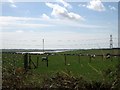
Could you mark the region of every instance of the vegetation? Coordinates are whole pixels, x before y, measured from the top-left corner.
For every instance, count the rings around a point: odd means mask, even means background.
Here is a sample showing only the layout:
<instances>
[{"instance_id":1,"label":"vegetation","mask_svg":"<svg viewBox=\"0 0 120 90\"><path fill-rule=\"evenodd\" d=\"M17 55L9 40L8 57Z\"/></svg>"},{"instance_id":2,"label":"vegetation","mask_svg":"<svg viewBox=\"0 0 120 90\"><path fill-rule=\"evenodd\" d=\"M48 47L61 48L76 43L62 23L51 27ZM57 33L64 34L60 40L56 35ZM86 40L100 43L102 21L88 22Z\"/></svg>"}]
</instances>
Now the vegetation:
<instances>
[{"instance_id":1,"label":"vegetation","mask_svg":"<svg viewBox=\"0 0 120 90\"><path fill-rule=\"evenodd\" d=\"M98 56L90 62L89 61L89 57L87 56L81 56L80 59L80 63L78 60L78 56L67 56L66 62L68 63L65 66L65 58L63 54L71 53L72 54L80 53L83 54L92 54L98 52L96 53L100 54L100 51L96 50L88 50L83 51L72 51L61 53L59 53L55 55L51 55L47 58L49 58L49 64L47 68L46 63L46 62L40 59L46 55L31 55L31 58L34 63L36 63L36 62L39 57L39 63L38 68L34 69L34 67L32 64L32 69L31 69L26 72L23 67L23 54L13 54L5 53L1 56L3 56L3 71L2 69L3 77L3 88L8 88L12 90L18 88L49 88L47 89L54 88L64 88L75 89L77 90L81 88L85 90L92 88L96 89L97 88L106 88L110 89L115 88L119 88L120 84L120 63L118 63L118 61L120 57L114 57L112 61L110 60L112 59L103 59L99 56ZM108 50L105 50L104 53L105 54L111 51ZM114 51L114 53L117 53L117 51Z\"/></svg>"}]
</instances>

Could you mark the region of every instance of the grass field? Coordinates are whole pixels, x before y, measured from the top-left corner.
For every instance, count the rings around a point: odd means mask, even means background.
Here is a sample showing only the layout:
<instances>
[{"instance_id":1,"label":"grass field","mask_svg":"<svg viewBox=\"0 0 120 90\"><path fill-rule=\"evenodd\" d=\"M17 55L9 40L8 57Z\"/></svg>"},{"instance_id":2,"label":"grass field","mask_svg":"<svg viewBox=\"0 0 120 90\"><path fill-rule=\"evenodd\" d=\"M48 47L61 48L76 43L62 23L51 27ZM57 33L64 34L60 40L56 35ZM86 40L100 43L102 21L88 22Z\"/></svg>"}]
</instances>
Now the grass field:
<instances>
[{"instance_id":1,"label":"grass field","mask_svg":"<svg viewBox=\"0 0 120 90\"><path fill-rule=\"evenodd\" d=\"M103 71L109 69L109 68L113 70L114 70L117 64L120 57L116 56L113 56L111 61L111 58L109 59L104 58L103 60L101 56L96 56L96 57L91 59L91 63L89 56L86 55L89 54L95 54L106 55L107 53L114 54L118 54L118 50L94 50L90 49L92 50L76 50L63 52L57 53L58 54L48 56L48 68L46 65L46 61L42 61L42 57L47 56L45 55L31 55L31 60L36 64L38 58L38 67L36 69L32 69L30 70L34 73L38 73L44 76L45 75L51 76L52 75L57 72L64 71L70 72L68 71L72 72L70 73L77 77L81 76L85 78L87 80L96 80L98 81L103 79ZM17 54L3 53L2 56L3 67L7 67L9 69L10 66L11 68L11 64L16 68L20 67L24 67L24 55L22 54ZM62 54L84 54L84 56L77 57L79 56L76 55L67 55L66 58L66 66L65 63L65 56ZM33 65L32 66L33 68Z\"/></svg>"}]
</instances>

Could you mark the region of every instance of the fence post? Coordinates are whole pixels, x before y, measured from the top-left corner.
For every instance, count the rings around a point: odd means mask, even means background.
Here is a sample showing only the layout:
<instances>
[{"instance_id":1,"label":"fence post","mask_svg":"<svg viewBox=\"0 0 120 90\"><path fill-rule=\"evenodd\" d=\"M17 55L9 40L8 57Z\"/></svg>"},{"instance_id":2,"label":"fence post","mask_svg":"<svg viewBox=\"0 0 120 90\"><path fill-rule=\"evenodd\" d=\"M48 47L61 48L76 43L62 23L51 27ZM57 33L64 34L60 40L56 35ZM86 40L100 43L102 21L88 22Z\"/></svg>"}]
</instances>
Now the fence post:
<instances>
[{"instance_id":1,"label":"fence post","mask_svg":"<svg viewBox=\"0 0 120 90\"><path fill-rule=\"evenodd\" d=\"M113 61L113 55L111 53L111 61Z\"/></svg>"},{"instance_id":2,"label":"fence post","mask_svg":"<svg viewBox=\"0 0 120 90\"><path fill-rule=\"evenodd\" d=\"M37 66L38 68L39 61L39 57L37 57Z\"/></svg>"},{"instance_id":3,"label":"fence post","mask_svg":"<svg viewBox=\"0 0 120 90\"><path fill-rule=\"evenodd\" d=\"M65 66L66 64L66 55L64 54Z\"/></svg>"},{"instance_id":4,"label":"fence post","mask_svg":"<svg viewBox=\"0 0 120 90\"><path fill-rule=\"evenodd\" d=\"M28 53L25 53L24 58L24 67L26 71L28 68Z\"/></svg>"},{"instance_id":5,"label":"fence post","mask_svg":"<svg viewBox=\"0 0 120 90\"><path fill-rule=\"evenodd\" d=\"M29 69L31 69L31 56L29 56Z\"/></svg>"},{"instance_id":6,"label":"fence post","mask_svg":"<svg viewBox=\"0 0 120 90\"><path fill-rule=\"evenodd\" d=\"M48 57L47 55L47 59L46 62L48 68Z\"/></svg>"},{"instance_id":7,"label":"fence post","mask_svg":"<svg viewBox=\"0 0 120 90\"><path fill-rule=\"evenodd\" d=\"M78 53L78 61L80 64L80 55Z\"/></svg>"},{"instance_id":8,"label":"fence post","mask_svg":"<svg viewBox=\"0 0 120 90\"><path fill-rule=\"evenodd\" d=\"M14 54L13 65L13 70L15 75L15 70L16 64L15 66L16 62L15 58L16 59L15 57L15 53L12 54Z\"/></svg>"},{"instance_id":9,"label":"fence post","mask_svg":"<svg viewBox=\"0 0 120 90\"><path fill-rule=\"evenodd\" d=\"M102 56L102 60L104 60L104 55L100 55Z\"/></svg>"},{"instance_id":10,"label":"fence post","mask_svg":"<svg viewBox=\"0 0 120 90\"><path fill-rule=\"evenodd\" d=\"M89 55L89 63L91 63L91 55Z\"/></svg>"}]
</instances>

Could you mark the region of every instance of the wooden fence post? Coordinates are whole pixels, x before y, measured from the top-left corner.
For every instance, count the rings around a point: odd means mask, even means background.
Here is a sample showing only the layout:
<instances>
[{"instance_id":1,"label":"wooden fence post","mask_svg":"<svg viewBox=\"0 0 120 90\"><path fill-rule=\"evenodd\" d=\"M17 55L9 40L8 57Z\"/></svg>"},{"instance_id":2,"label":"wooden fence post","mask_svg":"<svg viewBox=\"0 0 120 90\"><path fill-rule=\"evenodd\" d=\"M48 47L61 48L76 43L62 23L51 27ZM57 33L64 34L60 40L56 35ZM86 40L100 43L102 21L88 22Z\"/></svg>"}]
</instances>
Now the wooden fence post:
<instances>
[{"instance_id":1,"label":"wooden fence post","mask_svg":"<svg viewBox=\"0 0 120 90\"><path fill-rule=\"evenodd\" d=\"M80 64L80 55L78 55L78 61Z\"/></svg>"},{"instance_id":2,"label":"wooden fence post","mask_svg":"<svg viewBox=\"0 0 120 90\"><path fill-rule=\"evenodd\" d=\"M66 64L66 55L64 54L65 66Z\"/></svg>"},{"instance_id":3,"label":"wooden fence post","mask_svg":"<svg viewBox=\"0 0 120 90\"><path fill-rule=\"evenodd\" d=\"M111 53L111 61L113 61L113 55Z\"/></svg>"},{"instance_id":4,"label":"wooden fence post","mask_svg":"<svg viewBox=\"0 0 120 90\"><path fill-rule=\"evenodd\" d=\"M12 54L14 54L13 61L13 70L15 75L15 70L16 64L15 66L16 62L15 58L16 59L15 57L15 53Z\"/></svg>"},{"instance_id":5,"label":"wooden fence post","mask_svg":"<svg viewBox=\"0 0 120 90\"><path fill-rule=\"evenodd\" d=\"M37 66L38 68L39 61L39 57L37 57Z\"/></svg>"},{"instance_id":6,"label":"wooden fence post","mask_svg":"<svg viewBox=\"0 0 120 90\"><path fill-rule=\"evenodd\" d=\"M46 60L47 66L48 68L48 59Z\"/></svg>"},{"instance_id":7,"label":"wooden fence post","mask_svg":"<svg viewBox=\"0 0 120 90\"><path fill-rule=\"evenodd\" d=\"M24 58L24 67L26 71L28 68L28 53L25 53Z\"/></svg>"},{"instance_id":8,"label":"wooden fence post","mask_svg":"<svg viewBox=\"0 0 120 90\"><path fill-rule=\"evenodd\" d=\"M91 55L89 55L89 63L91 63Z\"/></svg>"},{"instance_id":9,"label":"wooden fence post","mask_svg":"<svg viewBox=\"0 0 120 90\"><path fill-rule=\"evenodd\" d=\"M104 55L102 55L102 60L104 60Z\"/></svg>"},{"instance_id":10,"label":"wooden fence post","mask_svg":"<svg viewBox=\"0 0 120 90\"><path fill-rule=\"evenodd\" d=\"M31 56L29 56L29 69L31 69Z\"/></svg>"},{"instance_id":11,"label":"wooden fence post","mask_svg":"<svg viewBox=\"0 0 120 90\"><path fill-rule=\"evenodd\" d=\"M48 68L48 54L46 57L46 64Z\"/></svg>"},{"instance_id":12,"label":"wooden fence post","mask_svg":"<svg viewBox=\"0 0 120 90\"><path fill-rule=\"evenodd\" d=\"M48 66L48 54L46 57L42 57L42 61L44 61L45 60L47 68Z\"/></svg>"}]
</instances>

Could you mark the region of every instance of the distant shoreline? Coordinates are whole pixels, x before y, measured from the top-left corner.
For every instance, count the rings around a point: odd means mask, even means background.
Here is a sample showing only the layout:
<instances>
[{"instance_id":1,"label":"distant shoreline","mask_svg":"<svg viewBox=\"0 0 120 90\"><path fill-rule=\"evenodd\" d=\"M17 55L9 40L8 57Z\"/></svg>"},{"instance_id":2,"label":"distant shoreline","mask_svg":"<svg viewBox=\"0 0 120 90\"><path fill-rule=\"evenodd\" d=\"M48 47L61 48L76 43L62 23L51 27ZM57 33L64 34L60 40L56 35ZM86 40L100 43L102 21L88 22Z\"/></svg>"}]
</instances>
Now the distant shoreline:
<instances>
[{"instance_id":1,"label":"distant shoreline","mask_svg":"<svg viewBox=\"0 0 120 90\"><path fill-rule=\"evenodd\" d=\"M3 52L43 52L43 50L42 49L0 49L2 53ZM99 48L97 49L45 49L44 51L46 52L50 52L53 51L51 52L61 51L59 52L63 51L67 51L80 50L101 50L99 49L105 50L109 50L111 48ZM120 50L120 48L114 48L112 49L116 49Z\"/></svg>"}]
</instances>

